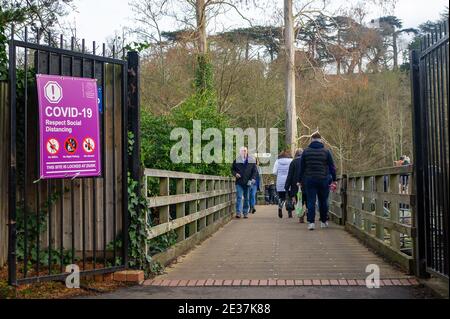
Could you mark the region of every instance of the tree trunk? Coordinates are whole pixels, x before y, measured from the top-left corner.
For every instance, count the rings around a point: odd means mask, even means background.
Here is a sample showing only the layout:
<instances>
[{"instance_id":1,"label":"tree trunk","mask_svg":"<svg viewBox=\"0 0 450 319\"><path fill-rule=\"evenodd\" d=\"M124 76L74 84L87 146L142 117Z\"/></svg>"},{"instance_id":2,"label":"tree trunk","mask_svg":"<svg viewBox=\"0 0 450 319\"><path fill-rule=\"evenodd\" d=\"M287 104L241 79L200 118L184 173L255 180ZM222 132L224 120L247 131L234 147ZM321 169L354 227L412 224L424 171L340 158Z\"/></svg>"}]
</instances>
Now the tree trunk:
<instances>
[{"instance_id":1,"label":"tree trunk","mask_svg":"<svg viewBox=\"0 0 450 319\"><path fill-rule=\"evenodd\" d=\"M296 95L295 88L295 58L294 35L294 20L293 15L292 0L284 0L285 31L286 62L286 144L290 149L294 153L297 146L297 126L296 103L295 99Z\"/></svg>"},{"instance_id":2,"label":"tree trunk","mask_svg":"<svg viewBox=\"0 0 450 319\"><path fill-rule=\"evenodd\" d=\"M398 33L394 32L393 35L393 56L394 66L394 70L397 70L398 68L398 48L397 41Z\"/></svg>"},{"instance_id":3,"label":"tree trunk","mask_svg":"<svg viewBox=\"0 0 450 319\"><path fill-rule=\"evenodd\" d=\"M198 46L199 54L206 54L207 52L207 44L206 23L206 15L205 0L196 0L196 12L197 28Z\"/></svg>"}]
</instances>

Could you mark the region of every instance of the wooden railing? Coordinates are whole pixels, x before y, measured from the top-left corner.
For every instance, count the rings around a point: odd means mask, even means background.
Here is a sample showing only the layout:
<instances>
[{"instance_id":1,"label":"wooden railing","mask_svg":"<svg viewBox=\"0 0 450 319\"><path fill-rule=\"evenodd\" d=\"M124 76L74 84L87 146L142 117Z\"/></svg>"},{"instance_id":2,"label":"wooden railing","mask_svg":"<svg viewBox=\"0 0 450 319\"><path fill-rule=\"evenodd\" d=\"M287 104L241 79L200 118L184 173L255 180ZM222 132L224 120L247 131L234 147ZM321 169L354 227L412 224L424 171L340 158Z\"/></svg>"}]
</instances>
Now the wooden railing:
<instances>
[{"instance_id":1,"label":"wooden railing","mask_svg":"<svg viewBox=\"0 0 450 319\"><path fill-rule=\"evenodd\" d=\"M235 188L234 181L229 177L212 176L150 169L146 169L144 175L144 191L152 216L148 216L147 220L152 222L148 230L148 239L154 239L174 231L177 239L177 244L162 253L156 255L152 258L162 264L167 264L171 261L187 251L212 234L232 218Z\"/></svg>"},{"instance_id":2,"label":"wooden railing","mask_svg":"<svg viewBox=\"0 0 450 319\"><path fill-rule=\"evenodd\" d=\"M396 263L407 271L413 272L414 267L415 231L415 220L413 180L413 166L405 166L358 173L353 173L341 178L339 191L332 196L330 205L331 215L345 225L346 229L384 257Z\"/></svg>"}]
</instances>

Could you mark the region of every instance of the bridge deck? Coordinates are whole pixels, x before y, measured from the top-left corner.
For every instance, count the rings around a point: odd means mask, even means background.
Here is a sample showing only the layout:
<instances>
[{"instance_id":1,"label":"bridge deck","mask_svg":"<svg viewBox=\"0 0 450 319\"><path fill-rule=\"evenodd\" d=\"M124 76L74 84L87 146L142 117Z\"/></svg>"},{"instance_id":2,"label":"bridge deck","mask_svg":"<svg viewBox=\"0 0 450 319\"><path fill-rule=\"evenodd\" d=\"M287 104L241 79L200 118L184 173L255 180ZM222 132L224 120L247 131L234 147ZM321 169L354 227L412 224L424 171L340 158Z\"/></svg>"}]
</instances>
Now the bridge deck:
<instances>
[{"instance_id":1,"label":"bridge deck","mask_svg":"<svg viewBox=\"0 0 450 319\"><path fill-rule=\"evenodd\" d=\"M166 273L155 279L170 280L267 280L271 279L290 280L312 280L316 279L333 280L345 279L349 280L358 279L365 279L368 275L365 271L368 264L376 264L380 267L382 279L395 278L407 278L406 274L392 266L370 251L349 234L341 227L331 223L329 229L323 230L319 228L312 232L307 230L306 224L299 224L297 218L289 219L285 216L282 220L277 217L277 206L259 206L255 215L251 215L249 219L233 220L207 240L186 255L179 258L177 262L166 268Z\"/></svg>"}]
</instances>

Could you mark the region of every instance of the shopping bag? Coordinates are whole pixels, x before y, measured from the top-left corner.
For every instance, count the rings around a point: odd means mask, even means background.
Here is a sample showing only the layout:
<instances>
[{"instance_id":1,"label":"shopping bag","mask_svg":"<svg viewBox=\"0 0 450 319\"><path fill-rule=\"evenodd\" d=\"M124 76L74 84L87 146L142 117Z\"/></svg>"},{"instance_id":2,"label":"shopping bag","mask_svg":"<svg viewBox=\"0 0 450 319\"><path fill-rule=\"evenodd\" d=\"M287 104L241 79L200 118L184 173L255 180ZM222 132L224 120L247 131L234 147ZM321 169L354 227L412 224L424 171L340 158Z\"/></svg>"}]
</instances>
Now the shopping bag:
<instances>
[{"instance_id":1,"label":"shopping bag","mask_svg":"<svg viewBox=\"0 0 450 319\"><path fill-rule=\"evenodd\" d=\"M297 202L295 206L295 212L298 218L302 218L304 215L304 211L303 207L302 198L303 195L301 191L300 190L297 194Z\"/></svg>"},{"instance_id":2,"label":"shopping bag","mask_svg":"<svg viewBox=\"0 0 450 319\"><path fill-rule=\"evenodd\" d=\"M291 211L295 210L295 207L293 201L290 197L288 197L285 203L286 210L289 212L293 212Z\"/></svg>"}]
</instances>

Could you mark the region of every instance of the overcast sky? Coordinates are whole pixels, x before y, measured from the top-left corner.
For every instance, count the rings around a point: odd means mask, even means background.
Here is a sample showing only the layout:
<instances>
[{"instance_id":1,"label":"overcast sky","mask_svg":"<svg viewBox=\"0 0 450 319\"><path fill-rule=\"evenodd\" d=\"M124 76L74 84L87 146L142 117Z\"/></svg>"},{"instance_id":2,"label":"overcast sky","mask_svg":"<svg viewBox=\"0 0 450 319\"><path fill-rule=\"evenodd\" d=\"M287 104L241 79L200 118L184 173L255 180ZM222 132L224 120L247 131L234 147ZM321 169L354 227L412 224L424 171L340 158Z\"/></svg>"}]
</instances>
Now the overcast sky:
<instances>
[{"instance_id":1,"label":"overcast sky","mask_svg":"<svg viewBox=\"0 0 450 319\"><path fill-rule=\"evenodd\" d=\"M90 41L105 41L106 38L113 35L117 30L121 30L123 26L129 26L133 25L133 14L129 7L128 0L75 0L76 12L73 12L66 18L64 22L77 25L77 38L85 38ZM398 0L395 10L394 15L398 16L403 22L404 27L417 27L419 24L428 20L435 20L439 18L439 14L448 6L448 0ZM231 12L215 23L225 27L235 27L240 25L247 26L246 22ZM264 15L266 22L273 12L265 12L259 13L251 12L252 18L256 17L260 18ZM176 29L168 18L163 25L163 29ZM332 0L333 5L344 5L352 1L350 0ZM368 18L375 18L384 14L379 10L373 10ZM284 0L273 0L275 6L281 7Z\"/></svg>"}]
</instances>

